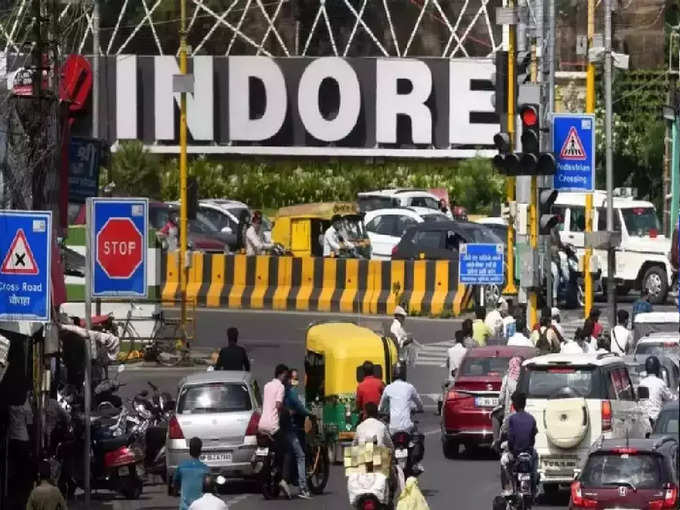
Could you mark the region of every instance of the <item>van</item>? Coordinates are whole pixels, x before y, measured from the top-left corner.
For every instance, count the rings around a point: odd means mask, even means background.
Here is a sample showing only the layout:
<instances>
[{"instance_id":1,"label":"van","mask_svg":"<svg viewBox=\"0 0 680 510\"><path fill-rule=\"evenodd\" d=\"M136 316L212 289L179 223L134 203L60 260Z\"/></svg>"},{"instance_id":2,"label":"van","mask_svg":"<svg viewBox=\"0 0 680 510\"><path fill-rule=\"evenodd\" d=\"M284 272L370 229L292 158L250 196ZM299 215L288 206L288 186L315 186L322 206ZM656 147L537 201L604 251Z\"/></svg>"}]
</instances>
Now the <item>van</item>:
<instances>
[{"instance_id":1,"label":"van","mask_svg":"<svg viewBox=\"0 0 680 510\"><path fill-rule=\"evenodd\" d=\"M621 234L621 240L616 250L616 269L614 277L617 285L617 292L624 294L632 290L646 288L650 295L650 302L657 304L665 302L672 280L673 272L668 256L670 249L670 240L660 233L661 229L655 208L651 202L633 199L631 191L616 190L613 200L614 212L614 232ZM585 208L586 194L578 192L560 192L552 210L560 216L558 227L562 243L574 245L580 257L585 249ZM593 231L606 231L606 191L594 191L593 196L594 215L593 224ZM602 277L607 278L606 250L594 250L602 270Z\"/></svg>"}]
</instances>

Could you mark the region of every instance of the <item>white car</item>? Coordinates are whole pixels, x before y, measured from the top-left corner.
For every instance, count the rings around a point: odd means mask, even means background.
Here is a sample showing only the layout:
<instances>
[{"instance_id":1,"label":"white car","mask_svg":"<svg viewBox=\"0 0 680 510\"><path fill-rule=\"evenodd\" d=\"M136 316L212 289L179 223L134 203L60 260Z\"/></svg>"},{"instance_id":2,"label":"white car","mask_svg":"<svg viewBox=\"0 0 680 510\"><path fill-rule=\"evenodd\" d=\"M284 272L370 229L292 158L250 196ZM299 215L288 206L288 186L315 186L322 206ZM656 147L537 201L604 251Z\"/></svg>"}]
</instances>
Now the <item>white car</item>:
<instances>
[{"instance_id":1,"label":"white car","mask_svg":"<svg viewBox=\"0 0 680 510\"><path fill-rule=\"evenodd\" d=\"M673 355L677 356L680 355L680 333L676 332L654 332L640 339L635 348L635 354L647 356L652 355Z\"/></svg>"},{"instance_id":2,"label":"white car","mask_svg":"<svg viewBox=\"0 0 680 510\"><path fill-rule=\"evenodd\" d=\"M394 189L389 189L358 193L357 200L361 211L366 212L380 209L402 207L413 207L439 210L439 198L435 195L425 190L404 188L398 188ZM449 219L453 219L450 209L447 215Z\"/></svg>"},{"instance_id":3,"label":"white car","mask_svg":"<svg viewBox=\"0 0 680 510\"><path fill-rule=\"evenodd\" d=\"M407 208L394 208L373 210L366 213L363 220L371 243L373 259L389 260L395 247L408 228L424 222L449 221L449 217L441 212L426 208L418 207L411 207Z\"/></svg>"},{"instance_id":4,"label":"white car","mask_svg":"<svg viewBox=\"0 0 680 510\"><path fill-rule=\"evenodd\" d=\"M223 199L204 199L199 201L199 209L203 215L209 218L211 222L217 226L223 232L232 233L237 234L241 217L246 213L250 218L251 212L248 206L244 203L239 201ZM263 218L264 235L266 242L271 242L271 223L265 218Z\"/></svg>"},{"instance_id":5,"label":"white car","mask_svg":"<svg viewBox=\"0 0 680 510\"><path fill-rule=\"evenodd\" d=\"M670 312L656 312L640 313L636 314L633 323L633 331L634 341L637 342L642 338L656 332L677 333L680 325L680 313L676 311Z\"/></svg>"},{"instance_id":6,"label":"white car","mask_svg":"<svg viewBox=\"0 0 680 510\"><path fill-rule=\"evenodd\" d=\"M614 212L614 232L621 234L621 241L616 251L616 271L614 275L619 291L624 293L634 288L648 288L651 303L660 303L665 302L672 280L672 269L667 255L670 250L670 240L661 234L661 229L655 208L651 202L633 199L631 190L616 189L613 200ZM566 244L572 244L582 256L585 246L585 207L586 193L560 193L553 207L553 211L561 217L559 226L561 241ZM606 231L606 191L594 191L593 196L594 213L593 226L594 231ZM606 250L594 250L602 270L602 279L607 277Z\"/></svg>"},{"instance_id":7,"label":"white car","mask_svg":"<svg viewBox=\"0 0 680 510\"><path fill-rule=\"evenodd\" d=\"M525 361L517 390L527 395L526 411L535 418L538 430L535 446L539 459L538 471L546 493L557 491L559 484L571 484L577 471L587 458L590 447L602 435L605 439L630 437L643 438L651 429L650 424L638 402L624 358L611 353L595 354L552 354L538 357Z\"/></svg>"}]
</instances>

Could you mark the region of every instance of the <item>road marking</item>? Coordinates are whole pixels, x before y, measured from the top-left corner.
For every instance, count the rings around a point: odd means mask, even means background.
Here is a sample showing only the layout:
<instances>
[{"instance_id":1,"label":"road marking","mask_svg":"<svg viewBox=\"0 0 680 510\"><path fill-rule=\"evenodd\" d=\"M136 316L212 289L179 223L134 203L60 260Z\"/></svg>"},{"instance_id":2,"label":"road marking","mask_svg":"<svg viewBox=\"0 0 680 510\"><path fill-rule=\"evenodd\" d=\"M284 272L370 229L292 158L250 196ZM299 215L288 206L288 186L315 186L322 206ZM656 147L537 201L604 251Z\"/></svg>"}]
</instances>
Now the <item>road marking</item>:
<instances>
[{"instance_id":1,"label":"road marking","mask_svg":"<svg viewBox=\"0 0 680 510\"><path fill-rule=\"evenodd\" d=\"M227 498L225 502L229 505L235 505L240 503L248 499L251 495L252 494L242 494L231 498Z\"/></svg>"}]
</instances>

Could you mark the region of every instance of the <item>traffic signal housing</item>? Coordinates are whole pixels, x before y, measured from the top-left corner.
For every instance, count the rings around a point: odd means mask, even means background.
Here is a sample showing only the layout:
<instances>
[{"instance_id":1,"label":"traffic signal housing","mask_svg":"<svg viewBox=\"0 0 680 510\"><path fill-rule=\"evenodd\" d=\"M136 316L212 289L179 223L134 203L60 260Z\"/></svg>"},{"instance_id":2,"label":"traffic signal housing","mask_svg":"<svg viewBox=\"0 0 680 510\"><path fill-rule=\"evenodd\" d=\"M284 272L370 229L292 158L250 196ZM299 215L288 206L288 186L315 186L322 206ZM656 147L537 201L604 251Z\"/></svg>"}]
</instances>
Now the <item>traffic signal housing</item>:
<instances>
[{"instance_id":1,"label":"traffic signal housing","mask_svg":"<svg viewBox=\"0 0 680 510\"><path fill-rule=\"evenodd\" d=\"M559 193L557 190L550 188L540 188L538 194L538 207L539 213L538 217L539 235L550 235L552 229L558 224L560 219L558 214L554 214L552 210L554 204L557 198Z\"/></svg>"},{"instance_id":2,"label":"traffic signal housing","mask_svg":"<svg viewBox=\"0 0 680 510\"><path fill-rule=\"evenodd\" d=\"M534 175L540 154L540 117L538 104L522 104L519 109L520 118L522 123L521 141L522 149L522 153L520 165L523 175Z\"/></svg>"}]
</instances>

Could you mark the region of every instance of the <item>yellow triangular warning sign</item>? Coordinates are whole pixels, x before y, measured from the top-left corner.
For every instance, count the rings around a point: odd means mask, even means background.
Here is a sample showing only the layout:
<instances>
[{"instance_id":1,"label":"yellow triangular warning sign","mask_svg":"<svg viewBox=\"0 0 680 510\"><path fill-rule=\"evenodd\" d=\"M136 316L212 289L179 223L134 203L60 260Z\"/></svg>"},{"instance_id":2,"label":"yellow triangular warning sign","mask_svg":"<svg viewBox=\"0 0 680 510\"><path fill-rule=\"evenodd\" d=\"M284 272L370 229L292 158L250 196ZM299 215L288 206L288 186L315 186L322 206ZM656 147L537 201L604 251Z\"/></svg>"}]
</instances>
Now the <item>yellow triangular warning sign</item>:
<instances>
[{"instance_id":1,"label":"yellow triangular warning sign","mask_svg":"<svg viewBox=\"0 0 680 510\"><path fill-rule=\"evenodd\" d=\"M19 229L14 238L0 268L0 273L4 274L23 275L36 275L40 272L23 230Z\"/></svg>"},{"instance_id":2,"label":"yellow triangular warning sign","mask_svg":"<svg viewBox=\"0 0 680 510\"><path fill-rule=\"evenodd\" d=\"M576 128L572 126L564 143L560 152L560 159L565 160L577 160L582 161L587 159L587 156L583 147L583 145L578 135Z\"/></svg>"}]
</instances>

